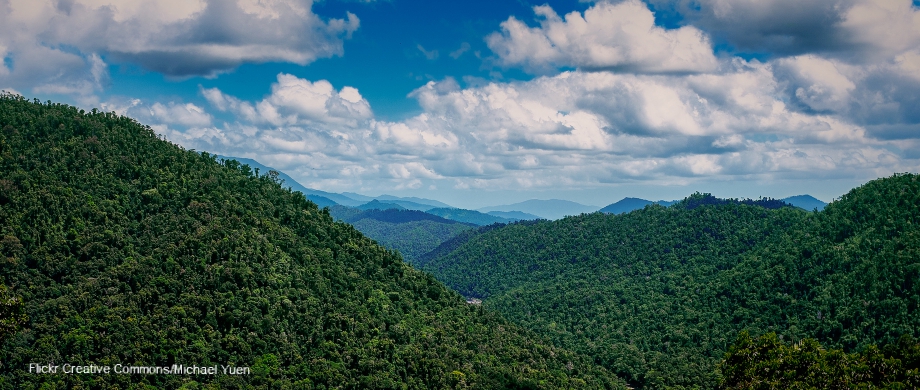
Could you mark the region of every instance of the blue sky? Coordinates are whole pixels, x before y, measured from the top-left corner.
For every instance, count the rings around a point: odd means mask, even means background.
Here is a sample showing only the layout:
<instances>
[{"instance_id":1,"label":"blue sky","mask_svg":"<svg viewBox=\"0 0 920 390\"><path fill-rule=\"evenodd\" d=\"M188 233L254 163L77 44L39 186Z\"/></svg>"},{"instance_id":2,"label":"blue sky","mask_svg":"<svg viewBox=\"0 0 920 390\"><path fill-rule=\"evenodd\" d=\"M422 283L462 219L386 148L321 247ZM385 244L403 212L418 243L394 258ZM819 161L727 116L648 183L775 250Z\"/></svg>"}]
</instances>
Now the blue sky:
<instances>
[{"instance_id":1,"label":"blue sky","mask_svg":"<svg viewBox=\"0 0 920 390\"><path fill-rule=\"evenodd\" d=\"M917 1L852 0L805 2L793 0L508 1L172 0L0 0L0 88L36 98L98 108L134 117L182 147L254 159L284 171L306 186L328 191L429 197L468 209L537 198L563 198L601 207L627 196L674 200L697 190L727 197L787 196L808 193L828 201L869 180L920 168L920 16Z\"/></svg>"}]
</instances>

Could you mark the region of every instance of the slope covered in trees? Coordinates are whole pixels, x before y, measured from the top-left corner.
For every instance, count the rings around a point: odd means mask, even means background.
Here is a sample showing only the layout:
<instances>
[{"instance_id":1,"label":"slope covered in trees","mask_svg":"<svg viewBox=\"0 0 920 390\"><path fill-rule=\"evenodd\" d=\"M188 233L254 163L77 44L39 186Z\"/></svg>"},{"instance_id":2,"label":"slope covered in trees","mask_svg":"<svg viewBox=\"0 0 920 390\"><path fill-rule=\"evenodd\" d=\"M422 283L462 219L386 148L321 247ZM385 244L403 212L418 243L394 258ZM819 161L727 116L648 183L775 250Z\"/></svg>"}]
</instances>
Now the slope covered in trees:
<instances>
[{"instance_id":1,"label":"slope covered in trees","mask_svg":"<svg viewBox=\"0 0 920 390\"><path fill-rule=\"evenodd\" d=\"M444 242L456 236L462 232L472 229L475 225L450 220L425 212L413 210L386 209L382 210L374 209L364 211L337 206L330 208L330 213L339 220L351 224L365 235L387 248L398 251L406 261L413 264L423 255L431 251Z\"/></svg>"},{"instance_id":2,"label":"slope covered in trees","mask_svg":"<svg viewBox=\"0 0 920 390\"><path fill-rule=\"evenodd\" d=\"M0 280L22 304L9 306L17 317L0 346L0 388L195 388L201 385L224 388L525 388L620 387L620 381L581 356L552 346L489 311L468 304L431 277L407 266L392 252L378 246L347 224L339 223L301 195L282 188L273 175L256 175L246 166L181 148L159 139L151 130L128 118L1 95L0 108ZM28 363L166 366L228 364L251 367L252 375L37 375L26 372Z\"/></svg>"},{"instance_id":3,"label":"slope covered in trees","mask_svg":"<svg viewBox=\"0 0 920 390\"><path fill-rule=\"evenodd\" d=\"M903 335L914 335L920 327L920 235L920 178L907 174L869 182L815 214L768 199L748 202L723 201L698 193L668 208L654 205L623 215L590 214L553 221L508 225L449 241L424 262L424 268L464 295L484 298L484 306L498 310L513 321L554 340L554 344L583 352L638 387L715 387L719 381L718 363L741 329L756 334L775 332L791 341L811 337L828 346L848 352L863 350L872 344L893 344Z\"/></svg>"}]
</instances>

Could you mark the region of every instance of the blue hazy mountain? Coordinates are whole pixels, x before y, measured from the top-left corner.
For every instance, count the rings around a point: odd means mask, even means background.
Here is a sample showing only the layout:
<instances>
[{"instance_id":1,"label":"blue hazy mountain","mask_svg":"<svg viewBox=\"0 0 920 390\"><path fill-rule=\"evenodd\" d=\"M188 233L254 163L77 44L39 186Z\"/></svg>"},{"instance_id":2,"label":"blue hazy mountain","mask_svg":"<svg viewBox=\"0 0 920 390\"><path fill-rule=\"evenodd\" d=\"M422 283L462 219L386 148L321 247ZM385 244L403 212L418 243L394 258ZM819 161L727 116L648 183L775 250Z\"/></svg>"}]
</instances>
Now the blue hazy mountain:
<instances>
[{"instance_id":1,"label":"blue hazy mountain","mask_svg":"<svg viewBox=\"0 0 920 390\"><path fill-rule=\"evenodd\" d=\"M503 218L517 221L518 220L531 220L542 219L539 216L519 211L491 211L487 213L489 215Z\"/></svg>"},{"instance_id":2,"label":"blue hazy mountain","mask_svg":"<svg viewBox=\"0 0 920 390\"><path fill-rule=\"evenodd\" d=\"M406 210L406 208L398 204L387 202L381 202L375 199L364 204L357 206L357 209L364 210L388 210L392 209L399 210Z\"/></svg>"},{"instance_id":3,"label":"blue hazy mountain","mask_svg":"<svg viewBox=\"0 0 920 390\"><path fill-rule=\"evenodd\" d=\"M435 200L423 198L415 197L401 197L389 195L382 195L373 199L384 201L389 201L410 202L418 204L431 206L431 208L448 208L453 207L442 202Z\"/></svg>"},{"instance_id":4,"label":"blue hazy mountain","mask_svg":"<svg viewBox=\"0 0 920 390\"><path fill-rule=\"evenodd\" d=\"M363 203L371 201L375 199L387 203L391 203L398 204L409 210L419 210L424 211L432 208L453 207L442 202L430 199L415 197L400 197L386 194L374 197L350 192L343 192L341 195L360 201Z\"/></svg>"},{"instance_id":5,"label":"blue hazy mountain","mask_svg":"<svg viewBox=\"0 0 920 390\"><path fill-rule=\"evenodd\" d=\"M504 212L517 211L539 216L540 218L553 220L560 219L566 216L575 215L597 211L599 207L585 205L570 201L555 199L544 200L532 199L522 202L513 204L488 207L477 209L481 212L487 212L500 211Z\"/></svg>"},{"instance_id":6,"label":"blue hazy mountain","mask_svg":"<svg viewBox=\"0 0 920 390\"><path fill-rule=\"evenodd\" d=\"M623 199L607 206L606 206L598 211L610 214L621 214L630 212L634 210L641 209L650 204L658 204L667 207L678 201L666 201L662 200L656 201L651 201L639 198L627 197Z\"/></svg>"},{"instance_id":7,"label":"blue hazy mountain","mask_svg":"<svg viewBox=\"0 0 920 390\"><path fill-rule=\"evenodd\" d=\"M424 204L406 200L394 199L383 199L382 197L378 197L373 200L376 201L389 204L393 204L398 205L403 208L409 210L426 211L437 207L429 204Z\"/></svg>"},{"instance_id":8,"label":"blue hazy mountain","mask_svg":"<svg viewBox=\"0 0 920 390\"><path fill-rule=\"evenodd\" d=\"M828 204L807 194L805 195L801 195L793 196L782 199L785 202L791 205L804 209L808 211L818 210L822 210Z\"/></svg>"},{"instance_id":9,"label":"blue hazy mountain","mask_svg":"<svg viewBox=\"0 0 920 390\"><path fill-rule=\"evenodd\" d=\"M470 223L481 226L488 225L495 223L505 223L514 222L521 219L508 218L482 213L478 211L454 208L434 208L426 211L426 212L440 217L459 222Z\"/></svg>"}]
</instances>

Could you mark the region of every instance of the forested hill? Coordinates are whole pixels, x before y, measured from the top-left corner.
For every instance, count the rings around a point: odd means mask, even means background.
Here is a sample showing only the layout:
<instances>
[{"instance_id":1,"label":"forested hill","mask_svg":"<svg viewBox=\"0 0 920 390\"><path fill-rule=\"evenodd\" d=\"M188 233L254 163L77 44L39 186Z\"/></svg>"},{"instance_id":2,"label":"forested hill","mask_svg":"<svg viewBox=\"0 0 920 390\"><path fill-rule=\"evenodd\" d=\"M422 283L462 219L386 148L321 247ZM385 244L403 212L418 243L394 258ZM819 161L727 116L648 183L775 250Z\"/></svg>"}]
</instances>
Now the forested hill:
<instances>
[{"instance_id":1,"label":"forested hill","mask_svg":"<svg viewBox=\"0 0 920 390\"><path fill-rule=\"evenodd\" d=\"M358 209L341 206L334 206L329 209L332 216L339 220L351 224L365 235L387 248L398 251L408 263L415 264L419 257L431 251L443 242L452 238L465 231L472 229L475 225L447 219L425 212L414 210L387 209L383 210L374 209L362 211Z\"/></svg>"},{"instance_id":2,"label":"forested hill","mask_svg":"<svg viewBox=\"0 0 920 390\"><path fill-rule=\"evenodd\" d=\"M791 342L813 337L828 347L857 352L872 344L895 344L901 335L918 336L920 313L920 175L904 174L868 182L815 214L766 199L750 204L717 201L700 193L667 208L653 204L624 215L589 214L552 221L508 225L457 236L425 259L424 268L462 294L484 298L483 304L504 314L507 318L553 340L556 345L582 352L639 388L716 388L720 377L717 365L742 329L756 335L772 332Z\"/></svg>"},{"instance_id":3,"label":"forested hill","mask_svg":"<svg viewBox=\"0 0 920 390\"><path fill-rule=\"evenodd\" d=\"M149 129L128 118L4 95L0 97L0 280L9 290L2 295L21 297L26 321L0 341L0 388L413 388L620 388L621 381L579 355L546 344L543 339L501 319L491 312L470 304L426 274L416 271L345 223L338 223L301 195L282 188L271 175L259 175L233 161L217 162L214 156L180 148L159 138ZM28 363L165 366L173 364L251 366L252 375L39 375L27 373Z\"/></svg>"}]
</instances>

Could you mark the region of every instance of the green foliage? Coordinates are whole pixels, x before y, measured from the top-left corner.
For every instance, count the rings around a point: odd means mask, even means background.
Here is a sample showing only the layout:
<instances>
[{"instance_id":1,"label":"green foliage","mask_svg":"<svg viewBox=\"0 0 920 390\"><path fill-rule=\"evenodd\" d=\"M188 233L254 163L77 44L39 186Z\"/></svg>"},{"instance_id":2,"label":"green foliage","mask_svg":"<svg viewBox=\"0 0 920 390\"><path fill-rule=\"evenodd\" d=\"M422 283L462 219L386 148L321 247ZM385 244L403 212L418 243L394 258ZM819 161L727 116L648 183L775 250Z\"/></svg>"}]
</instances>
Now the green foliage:
<instances>
[{"instance_id":1,"label":"green foliage","mask_svg":"<svg viewBox=\"0 0 920 390\"><path fill-rule=\"evenodd\" d=\"M705 194L696 194L668 208L654 205L623 215L590 214L559 220L510 225L459 236L422 259L423 268L464 295L483 298L485 307L497 310L514 322L552 339L555 345L587 354L635 386L650 388L715 388L719 377L716 367L735 335L746 328L755 333L776 332L794 341L813 336L822 343L847 352L866 348L872 344L894 344L902 334L916 336L920 326L920 182L917 175L904 174L869 182L815 214L767 200L751 202L723 202Z\"/></svg>"},{"instance_id":2,"label":"green foliage","mask_svg":"<svg viewBox=\"0 0 920 390\"><path fill-rule=\"evenodd\" d=\"M453 238L465 231L472 229L472 225L446 219L423 211L390 209L382 210L374 209L363 211L359 209L340 206L330 207L330 214L338 220L351 224L362 233L385 247L399 252L408 263L415 264L422 255L430 252L444 242Z\"/></svg>"},{"instance_id":3,"label":"green foliage","mask_svg":"<svg viewBox=\"0 0 920 390\"><path fill-rule=\"evenodd\" d=\"M5 285L0 285L0 345L12 334L16 333L20 330L22 326L27 320L23 307L22 301L20 298L12 296L10 292Z\"/></svg>"},{"instance_id":4,"label":"green foliage","mask_svg":"<svg viewBox=\"0 0 920 390\"><path fill-rule=\"evenodd\" d=\"M471 305L426 274L416 271L345 223L339 223L300 194L281 188L275 175L258 175L234 160L219 162L210 154L184 150L157 137L151 129L125 117L2 95L0 104L0 281L21 297L28 320L0 346L0 388L449 388L454 387L617 388L623 383L582 356L549 345L541 338L509 323L491 311ZM28 363L51 364L205 365L226 364L252 367L252 376L116 375L36 375L25 372Z\"/></svg>"},{"instance_id":5,"label":"green foliage","mask_svg":"<svg viewBox=\"0 0 920 390\"><path fill-rule=\"evenodd\" d=\"M861 352L848 354L838 349L824 350L817 340L809 338L790 345L779 339L775 333L769 333L754 340L745 330L730 347L720 368L722 373L720 388L727 389L869 389L873 388L910 389L920 388L920 344L910 336L905 335L895 344L888 345L880 349L872 344Z\"/></svg>"}]
</instances>

